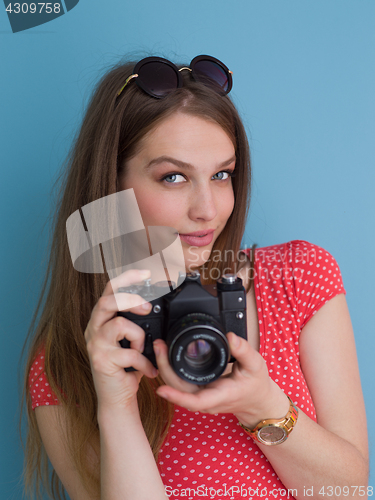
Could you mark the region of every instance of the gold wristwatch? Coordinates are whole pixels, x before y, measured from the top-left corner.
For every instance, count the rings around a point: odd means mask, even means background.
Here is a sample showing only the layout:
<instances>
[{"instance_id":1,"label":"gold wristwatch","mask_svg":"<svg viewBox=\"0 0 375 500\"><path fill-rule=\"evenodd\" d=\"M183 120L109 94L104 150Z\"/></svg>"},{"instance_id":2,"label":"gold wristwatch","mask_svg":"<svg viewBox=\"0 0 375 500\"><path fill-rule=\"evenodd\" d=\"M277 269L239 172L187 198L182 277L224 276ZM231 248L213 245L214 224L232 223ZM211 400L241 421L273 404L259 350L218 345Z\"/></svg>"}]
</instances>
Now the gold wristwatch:
<instances>
[{"instance_id":1,"label":"gold wristwatch","mask_svg":"<svg viewBox=\"0 0 375 500\"><path fill-rule=\"evenodd\" d=\"M281 419L266 419L259 422L255 428L251 429L239 422L240 426L255 440L265 445L275 445L283 443L286 440L296 424L298 417L298 409L287 395L290 403L289 411L285 417Z\"/></svg>"}]
</instances>

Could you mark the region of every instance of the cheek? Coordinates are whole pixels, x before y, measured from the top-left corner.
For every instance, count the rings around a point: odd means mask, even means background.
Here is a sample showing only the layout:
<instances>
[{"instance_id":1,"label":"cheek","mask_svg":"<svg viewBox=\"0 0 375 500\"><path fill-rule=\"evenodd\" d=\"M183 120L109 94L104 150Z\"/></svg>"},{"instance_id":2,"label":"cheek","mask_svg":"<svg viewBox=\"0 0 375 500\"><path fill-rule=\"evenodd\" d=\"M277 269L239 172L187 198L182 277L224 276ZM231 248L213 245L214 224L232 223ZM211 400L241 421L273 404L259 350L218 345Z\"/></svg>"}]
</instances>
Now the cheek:
<instances>
[{"instance_id":1,"label":"cheek","mask_svg":"<svg viewBox=\"0 0 375 500\"><path fill-rule=\"evenodd\" d=\"M157 194L153 191L149 192L144 189L138 191L134 190L141 213L143 219L146 225L161 225L170 226L172 221L180 218L180 214L174 201L165 196Z\"/></svg>"},{"instance_id":2,"label":"cheek","mask_svg":"<svg viewBox=\"0 0 375 500\"><path fill-rule=\"evenodd\" d=\"M231 189L225 196L221 198L220 203L221 210L223 217L229 218L234 208L235 201L234 196L233 190Z\"/></svg>"}]
</instances>

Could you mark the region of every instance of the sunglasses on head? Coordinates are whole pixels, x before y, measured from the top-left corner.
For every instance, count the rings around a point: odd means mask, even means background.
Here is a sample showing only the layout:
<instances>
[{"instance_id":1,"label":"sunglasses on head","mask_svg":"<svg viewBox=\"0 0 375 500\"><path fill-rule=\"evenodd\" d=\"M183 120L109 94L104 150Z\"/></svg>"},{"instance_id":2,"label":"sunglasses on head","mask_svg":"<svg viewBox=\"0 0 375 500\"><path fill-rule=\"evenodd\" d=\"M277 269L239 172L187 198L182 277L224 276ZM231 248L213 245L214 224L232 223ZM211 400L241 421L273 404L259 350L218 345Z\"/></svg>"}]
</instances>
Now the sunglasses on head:
<instances>
[{"instance_id":1,"label":"sunglasses on head","mask_svg":"<svg viewBox=\"0 0 375 500\"><path fill-rule=\"evenodd\" d=\"M181 75L181 71L186 70L190 72L195 81L203 83L206 86L211 88L221 95L225 95L229 93L232 87L232 73L222 62L215 58L207 55L199 55L192 60L189 67L184 67L179 69L171 62L166 59L158 57L148 57L138 62L134 68L132 75L128 77L124 85L118 93L118 97L131 80L135 79L138 86L146 93L156 98L162 98L183 86L183 79Z\"/></svg>"}]
</instances>

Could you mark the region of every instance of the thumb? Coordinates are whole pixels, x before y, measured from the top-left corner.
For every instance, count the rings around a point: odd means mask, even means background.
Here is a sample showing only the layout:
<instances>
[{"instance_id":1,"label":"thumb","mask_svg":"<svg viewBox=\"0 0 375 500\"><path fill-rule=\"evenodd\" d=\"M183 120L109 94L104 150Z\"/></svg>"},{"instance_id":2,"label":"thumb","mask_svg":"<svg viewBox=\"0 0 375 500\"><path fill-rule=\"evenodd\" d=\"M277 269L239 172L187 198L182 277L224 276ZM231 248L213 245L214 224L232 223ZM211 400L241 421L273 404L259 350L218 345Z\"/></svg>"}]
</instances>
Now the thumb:
<instances>
[{"instance_id":1,"label":"thumb","mask_svg":"<svg viewBox=\"0 0 375 500\"><path fill-rule=\"evenodd\" d=\"M244 369L249 372L253 373L259 370L264 361L262 357L259 352L254 349L247 340L242 338L238 336L233 332L228 332L227 337L232 357L235 357L237 362L241 366L238 368Z\"/></svg>"},{"instance_id":2,"label":"thumb","mask_svg":"<svg viewBox=\"0 0 375 500\"><path fill-rule=\"evenodd\" d=\"M169 362L168 352L168 348L165 342L161 339L156 339L153 344L157 366L160 374L164 382L168 385L172 385L180 380L181 380L176 374L171 366Z\"/></svg>"}]
</instances>

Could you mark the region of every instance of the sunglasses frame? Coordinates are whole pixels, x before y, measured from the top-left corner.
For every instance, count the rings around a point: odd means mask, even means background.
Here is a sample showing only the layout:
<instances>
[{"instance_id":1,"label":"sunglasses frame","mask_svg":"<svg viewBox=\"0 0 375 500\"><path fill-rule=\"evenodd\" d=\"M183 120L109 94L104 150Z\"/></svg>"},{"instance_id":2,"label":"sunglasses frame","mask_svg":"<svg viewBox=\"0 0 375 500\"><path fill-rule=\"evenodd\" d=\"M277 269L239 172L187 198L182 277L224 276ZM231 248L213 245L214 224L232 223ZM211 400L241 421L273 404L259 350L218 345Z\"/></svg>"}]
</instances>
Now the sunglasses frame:
<instances>
[{"instance_id":1,"label":"sunglasses frame","mask_svg":"<svg viewBox=\"0 0 375 500\"><path fill-rule=\"evenodd\" d=\"M233 72L228 69L226 65L219 60L211 56L205 55L199 55L194 58L188 67L177 68L175 64L168 60L160 57L148 57L143 59L137 63L133 70L133 74L127 78L124 85L117 94L117 98L132 79L135 79L138 86L146 93L156 98L163 98L171 92L164 95L157 95L148 89L143 83L139 75L142 66L151 62L159 62L167 65L173 69L177 77L177 86L175 90L183 86L183 80L180 72L187 69L198 83L201 80L197 76L194 70L196 64L202 60L214 63L224 70L228 79L228 87L226 91L222 90L222 91L219 90L216 92L223 96L229 93L232 88L233 82L232 78Z\"/></svg>"}]
</instances>

